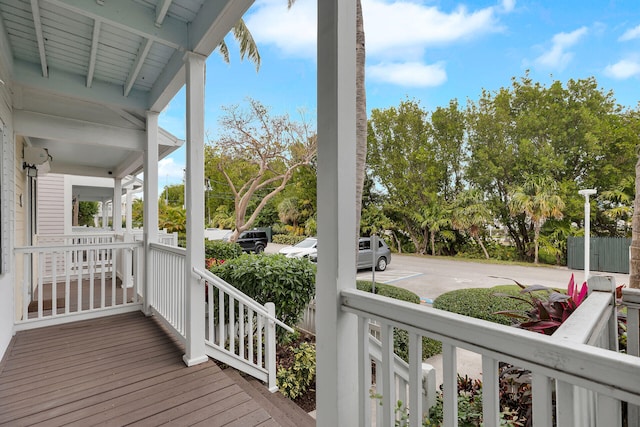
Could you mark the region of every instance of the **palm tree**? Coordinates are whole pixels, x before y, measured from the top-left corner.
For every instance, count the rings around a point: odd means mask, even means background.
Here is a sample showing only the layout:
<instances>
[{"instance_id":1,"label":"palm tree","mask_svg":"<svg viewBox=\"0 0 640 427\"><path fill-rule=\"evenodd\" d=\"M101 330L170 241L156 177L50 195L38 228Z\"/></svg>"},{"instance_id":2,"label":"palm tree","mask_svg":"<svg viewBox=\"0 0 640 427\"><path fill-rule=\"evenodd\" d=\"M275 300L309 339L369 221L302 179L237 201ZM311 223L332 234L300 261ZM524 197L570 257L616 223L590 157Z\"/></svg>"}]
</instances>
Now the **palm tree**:
<instances>
[{"instance_id":1,"label":"palm tree","mask_svg":"<svg viewBox=\"0 0 640 427\"><path fill-rule=\"evenodd\" d=\"M298 226L298 220L300 216L300 212L298 208L298 204L297 199L293 198L285 198L277 205L279 220L286 224L292 223L294 234L297 230Z\"/></svg>"},{"instance_id":2,"label":"palm tree","mask_svg":"<svg viewBox=\"0 0 640 427\"><path fill-rule=\"evenodd\" d=\"M365 61L366 57L365 40L361 0L356 0L356 108L356 210L356 233L359 234L361 214L362 210L362 197L364 188L367 148L367 124L365 78ZM288 0L288 6L290 9L297 0Z\"/></svg>"},{"instance_id":3,"label":"palm tree","mask_svg":"<svg viewBox=\"0 0 640 427\"><path fill-rule=\"evenodd\" d=\"M640 156L636 164L635 181L635 197L632 224L632 235L630 267L629 288L640 288Z\"/></svg>"},{"instance_id":4,"label":"palm tree","mask_svg":"<svg viewBox=\"0 0 640 427\"><path fill-rule=\"evenodd\" d=\"M565 205L562 199L557 193L558 191L556 182L547 177L533 176L527 178L524 185L516 188L511 195L509 202L509 208L512 216L524 214L531 223L534 230L534 245L535 249L534 262L538 264L539 243L540 231L545 222L550 218L561 219L563 216L562 211Z\"/></svg>"},{"instance_id":5,"label":"palm tree","mask_svg":"<svg viewBox=\"0 0 640 427\"><path fill-rule=\"evenodd\" d=\"M239 44L241 61L246 57L255 65L257 71L259 70L261 62L261 58L256 44L251 33L247 27L243 19L240 19L234 26L232 29L233 36ZM230 63L230 59L228 47L224 39L223 39L218 46L219 51L226 63Z\"/></svg>"},{"instance_id":6,"label":"palm tree","mask_svg":"<svg viewBox=\"0 0 640 427\"><path fill-rule=\"evenodd\" d=\"M433 256L435 256L435 236L445 227L451 225L451 212L446 201L432 196L430 203L423 207L422 217L423 219L421 226L429 228L431 251Z\"/></svg>"},{"instance_id":7,"label":"palm tree","mask_svg":"<svg viewBox=\"0 0 640 427\"><path fill-rule=\"evenodd\" d=\"M487 223L492 219L492 215L485 202L482 194L477 190L465 190L458 195L454 203L454 207L452 217L452 226L457 230L466 232L479 244L483 251L486 259L490 258L488 253L479 235Z\"/></svg>"}]
</instances>

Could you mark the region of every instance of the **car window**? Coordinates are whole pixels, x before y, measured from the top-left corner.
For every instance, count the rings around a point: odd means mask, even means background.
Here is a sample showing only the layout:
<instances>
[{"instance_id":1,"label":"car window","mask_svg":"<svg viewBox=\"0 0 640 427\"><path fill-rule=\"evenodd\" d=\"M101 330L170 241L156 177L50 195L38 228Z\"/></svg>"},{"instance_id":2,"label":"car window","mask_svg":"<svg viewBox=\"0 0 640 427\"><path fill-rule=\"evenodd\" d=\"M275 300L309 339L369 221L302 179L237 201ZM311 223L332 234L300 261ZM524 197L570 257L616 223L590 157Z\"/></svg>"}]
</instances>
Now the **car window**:
<instances>
[{"instance_id":1,"label":"car window","mask_svg":"<svg viewBox=\"0 0 640 427\"><path fill-rule=\"evenodd\" d=\"M379 240L378 243L378 247L380 248L384 247L383 241L381 240Z\"/></svg>"},{"instance_id":2,"label":"car window","mask_svg":"<svg viewBox=\"0 0 640 427\"><path fill-rule=\"evenodd\" d=\"M366 241L360 241L359 244L359 250L369 250L370 248L370 241L368 240L364 240Z\"/></svg>"}]
</instances>

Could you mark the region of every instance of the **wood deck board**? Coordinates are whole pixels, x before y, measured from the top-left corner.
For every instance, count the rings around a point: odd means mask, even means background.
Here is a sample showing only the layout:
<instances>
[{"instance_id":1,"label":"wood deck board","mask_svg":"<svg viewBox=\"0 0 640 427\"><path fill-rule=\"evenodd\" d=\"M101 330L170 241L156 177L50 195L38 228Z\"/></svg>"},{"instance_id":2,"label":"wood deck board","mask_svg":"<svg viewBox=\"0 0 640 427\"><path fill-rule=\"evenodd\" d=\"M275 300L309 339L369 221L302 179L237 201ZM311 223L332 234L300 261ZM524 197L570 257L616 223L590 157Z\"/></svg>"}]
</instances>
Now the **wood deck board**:
<instances>
[{"instance_id":1,"label":"wood deck board","mask_svg":"<svg viewBox=\"0 0 640 427\"><path fill-rule=\"evenodd\" d=\"M213 361L187 368L182 361L183 348L155 320L145 318L141 313L129 313L104 318L39 329L17 332L0 372L0 425L22 426L93 425L107 425L120 426L133 424L138 426L173 425L225 425L229 423L245 426L289 426L292 420L279 419L285 411L277 410L274 405L282 405L277 399L274 404L256 399L246 391L248 385L238 382L245 381L229 369L221 370Z\"/></svg>"}]
</instances>

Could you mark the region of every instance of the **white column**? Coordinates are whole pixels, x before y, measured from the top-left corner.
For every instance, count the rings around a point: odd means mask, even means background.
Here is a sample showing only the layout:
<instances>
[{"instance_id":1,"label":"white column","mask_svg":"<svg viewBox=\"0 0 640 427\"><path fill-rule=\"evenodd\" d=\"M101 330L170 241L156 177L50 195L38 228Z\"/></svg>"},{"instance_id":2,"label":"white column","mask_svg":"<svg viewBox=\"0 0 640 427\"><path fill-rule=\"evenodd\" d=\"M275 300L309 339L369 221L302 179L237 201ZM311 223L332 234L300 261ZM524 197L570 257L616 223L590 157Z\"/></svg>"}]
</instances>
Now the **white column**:
<instances>
[{"instance_id":1,"label":"white column","mask_svg":"<svg viewBox=\"0 0 640 427\"><path fill-rule=\"evenodd\" d=\"M122 211L121 207L122 195L122 180L119 178L114 178L114 190L112 206L112 229L117 233L122 233Z\"/></svg>"},{"instance_id":2,"label":"white column","mask_svg":"<svg viewBox=\"0 0 640 427\"><path fill-rule=\"evenodd\" d=\"M154 267L151 260L151 256L149 245L158 241L158 133L158 119L159 113L155 112L147 112L146 123L147 121L147 145L144 154L144 240L145 247L144 280L144 311L146 315L151 315L151 305L153 302L153 297L151 279L152 281L151 273Z\"/></svg>"},{"instance_id":3,"label":"white column","mask_svg":"<svg viewBox=\"0 0 640 427\"><path fill-rule=\"evenodd\" d=\"M126 231L127 233L131 233L132 229L132 191L129 187L126 191L126 215L125 213L126 219L126 225L125 223Z\"/></svg>"},{"instance_id":4,"label":"white column","mask_svg":"<svg viewBox=\"0 0 640 427\"><path fill-rule=\"evenodd\" d=\"M186 306L186 354L182 357L186 365L191 366L205 362L208 358L205 353L205 292L204 288L192 273L193 266L203 267L205 254L203 233L204 221L204 103L205 77L205 57L189 52L185 55L186 69L186 111L187 115L186 160L186 181L185 188L186 198L185 203L187 207L186 216L186 228L187 246L185 264Z\"/></svg>"},{"instance_id":5,"label":"white column","mask_svg":"<svg viewBox=\"0 0 640 427\"><path fill-rule=\"evenodd\" d=\"M106 228L108 227L108 204L106 199L102 199L102 217L101 228L105 229Z\"/></svg>"},{"instance_id":6,"label":"white column","mask_svg":"<svg viewBox=\"0 0 640 427\"><path fill-rule=\"evenodd\" d=\"M355 316L341 312L339 293L342 289L355 288L356 265L355 182L356 151L355 138L356 61L355 52L356 1L318 0L318 185L318 235L322 237L322 243L319 247L316 292L317 311L316 315L317 349L317 423L323 426L359 426L358 393L370 393L359 389L358 376L357 320Z\"/></svg>"}]
</instances>

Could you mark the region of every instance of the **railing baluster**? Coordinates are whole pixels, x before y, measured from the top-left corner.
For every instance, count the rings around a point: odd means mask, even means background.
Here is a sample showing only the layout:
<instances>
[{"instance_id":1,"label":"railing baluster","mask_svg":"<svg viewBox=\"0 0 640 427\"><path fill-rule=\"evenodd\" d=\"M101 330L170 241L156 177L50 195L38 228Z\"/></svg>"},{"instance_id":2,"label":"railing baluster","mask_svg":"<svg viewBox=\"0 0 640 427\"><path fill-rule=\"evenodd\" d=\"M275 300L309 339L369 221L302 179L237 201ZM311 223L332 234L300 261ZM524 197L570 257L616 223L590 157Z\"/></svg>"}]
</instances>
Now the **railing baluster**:
<instances>
[{"instance_id":1,"label":"railing baluster","mask_svg":"<svg viewBox=\"0 0 640 427\"><path fill-rule=\"evenodd\" d=\"M243 303L239 302L238 307L238 323L239 331L238 335L239 339L239 356L244 359L245 357L245 318L244 314L245 310L245 307Z\"/></svg>"},{"instance_id":2,"label":"railing baluster","mask_svg":"<svg viewBox=\"0 0 640 427\"><path fill-rule=\"evenodd\" d=\"M362 317L358 317L358 356L360 369L359 372L359 402L360 420L364 426L371 426L371 399L370 395L372 386L371 363L371 359L369 353L369 319Z\"/></svg>"},{"instance_id":3,"label":"railing baluster","mask_svg":"<svg viewBox=\"0 0 640 427\"><path fill-rule=\"evenodd\" d=\"M94 277L95 259L94 261L95 251L93 250L88 250L88 263L89 285L89 310L94 310L94 298L95 294L94 285Z\"/></svg>"},{"instance_id":4,"label":"railing baluster","mask_svg":"<svg viewBox=\"0 0 640 427\"><path fill-rule=\"evenodd\" d=\"M84 251L80 250L76 251L77 271L77 306L76 311L78 312L82 311L82 292L83 270L83 265Z\"/></svg>"},{"instance_id":5,"label":"railing baluster","mask_svg":"<svg viewBox=\"0 0 640 427\"><path fill-rule=\"evenodd\" d=\"M57 252L52 252L52 264L53 268L52 273L52 292L51 290L52 296L52 316L57 316L57 266L58 268L57 261Z\"/></svg>"},{"instance_id":6,"label":"railing baluster","mask_svg":"<svg viewBox=\"0 0 640 427\"><path fill-rule=\"evenodd\" d=\"M214 306L213 301L214 289L213 284L208 283L202 278L202 282L206 283L207 288L208 300L207 309L208 319L208 331L209 341L214 342Z\"/></svg>"},{"instance_id":7,"label":"railing baluster","mask_svg":"<svg viewBox=\"0 0 640 427\"><path fill-rule=\"evenodd\" d=\"M540 374L532 373L532 392L533 410L532 408L533 423L534 427L544 427L552 425L552 391L550 379L546 376Z\"/></svg>"},{"instance_id":8,"label":"railing baluster","mask_svg":"<svg viewBox=\"0 0 640 427\"><path fill-rule=\"evenodd\" d=\"M229 351L235 355L235 299L229 295L229 302L228 300L229 305L228 309L229 315L228 323L229 345Z\"/></svg>"},{"instance_id":9,"label":"railing baluster","mask_svg":"<svg viewBox=\"0 0 640 427\"><path fill-rule=\"evenodd\" d=\"M264 367L263 350L262 345L263 347L263 317L257 314L257 365L260 367Z\"/></svg>"},{"instance_id":10,"label":"railing baluster","mask_svg":"<svg viewBox=\"0 0 640 427\"><path fill-rule=\"evenodd\" d=\"M254 364L257 364L254 358L254 340L255 336L254 331L254 312L251 308L248 311L248 325L249 333L248 340L250 344L249 347L249 361Z\"/></svg>"},{"instance_id":11,"label":"railing baluster","mask_svg":"<svg viewBox=\"0 0 640 427\"><path fill-rule=\"evenodd\" d=\"M73 251L66 251L65 254L65 314L69 314L70 310L71 296L70 298L71 279L72 261L72 257Z\"/></svg>"},{"instance_id":12,"label":"railing baluster","mask_svg":"<svg viewBox=\"0 0 640 427\"><path fill-rule=\"evenodd\" d=\"M219 347L224 348L225 339L224 338L224 299L225 294L220 288L218 291L218 338L217 343Z\"/></svg>"},{"instance_id":13,"label":"railing baluster","mask_svg":"<svg viewBox=\"0 0 640 427\"><path fill-rule=\"evenodd\" d=\"M380 325L381 334L382 352L382 361L381 366L376 368L376 372L380 368L384 388L378 392L382 394L383 410L383 424L391 426L395 424L395 393L394 366L393 362L394 358L393 345L393 327L385 322Z\"/></svg>"},{"instance_id":14,"label":"railing baluster","mask_svg":"<svg viewBox=\"0 0 640 427\"><path fill-rule=\"evenodd\" d=\"M33 298L33 294L28 291L32 288L32 282L33 278L31 275L33 259L33 253L23 253L23 270L22 291L22 295L23 299L22 303L23 307L22 314L22 320L27 320L29 317L29 313L28 308L30 303Z\"/></svg>"},{"instance_id":15,"label":"railing baluster","mask_svg":"<svg viewBox=\"0 0 640 427\"><path fill-rule=\"evenodd\" d=\"M636 305L627 304L627 353L634 356L640 356L640 311ZM627 409L628 427L640 427L640 406L629 404ZM623 298L627 299L626 291L628 290L623 290Z\"/></svg>"},{"instance_id":16,"label":"railing baluster","mask_svg":"<svg viewBox=\"0 0 640 427\"><path fill-rule=\"evenodd\" d=\"M443 342L442 346L443 362L443 417L444 425L449 426L457 426L458 419L457 396L458 392L457 387L457 358L456 347Z\"/></svg>"},{"instance_id":17,"label":"railing baluster","mask_svg":"<svg viewBox=\"0 0 640 427\"><path fill-rule=\"evenodd\" d=\"M575 425L574 400L574 392L575 390L573 385L556 379L556 415L558 426L571 426Z\"/></svg>"},{"instance_id":18,"label":"railing baluster","mask_svg":"<svg viewBox=\"0 0 640 427\"><path fill-rule=\"evenodd\" d=\"M420 427L422 424L423 410L422 357L422 339L421 335L409 331L409 379L414 379L414 381L409 381L409 405L410 427Z\"/></svg>"},{"instance_id":19,"label":"railing baluster","mask_svg":"<svg viewBox=\"0 0 640 427\"><path fill-rule=\"evenodd\" d=\"M599 394L597 397L597 405L595 426L602 426L619 427L622 425L621 406L620 401L611 397Z\"/></svg>"},{"instance_id":20,"label":"railing baluster","mask_svg":"<svg viewBox=\"0 0 640 427\"><path fill-rule=\"evenodd\" d=\"M43 318L43 287L44 265L44 254L41 254L38 258L38 318Z\"/></svg>"},{"instance_id":21,"label":"railing baluster","mask_svg":"<svg viewBox=\"0 0 640 427\"><path fill-rule=\"evenodd\" d=\"M116 266L117 260L117 254L116 250L111 250L111 264L112 298L112 306L117 306L117 270Z\"/></svg>"},{"instance_id":22,"label":"railing baluster","mask_svg":"<svg viewBox=\"0 0 640 427\"><path fill-rule=\"evenodd\" d=\"M499 366L498 361L488 356L482 356L482 393L483 411L484 427L496 427L500 425L499 396Z\"/></svg>"},{"instance_id":23,"label":"railing baluster","mask_svg":"<svg viewBox=\"0 0 640 427\"><path fill-rule=\"evenodd\" d=\"M274 392L278 390L276 379L276 332L275 328L276 326L274 322L270 320L266 320L265 331L265 335L267 350L265 356L265 367L267 370L268 379L267 384L270 392ZM274 302L266 302L265 307L269 315L275 317L276 312Z\"/></svg>"},{"instance_id":24,"label":"railing baluster","mask_svg":"<svg viewBox=\"0 0 640 427\"><path fill-rule=\"evenodd\" d=\"M106 288L105 290L106 282L106 275L105 258L106 254L103 248L100 252L101 271L100 288L100 308L105 308Z\"/></svg>"}]
</instances>

